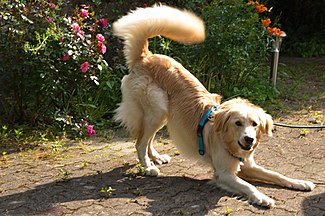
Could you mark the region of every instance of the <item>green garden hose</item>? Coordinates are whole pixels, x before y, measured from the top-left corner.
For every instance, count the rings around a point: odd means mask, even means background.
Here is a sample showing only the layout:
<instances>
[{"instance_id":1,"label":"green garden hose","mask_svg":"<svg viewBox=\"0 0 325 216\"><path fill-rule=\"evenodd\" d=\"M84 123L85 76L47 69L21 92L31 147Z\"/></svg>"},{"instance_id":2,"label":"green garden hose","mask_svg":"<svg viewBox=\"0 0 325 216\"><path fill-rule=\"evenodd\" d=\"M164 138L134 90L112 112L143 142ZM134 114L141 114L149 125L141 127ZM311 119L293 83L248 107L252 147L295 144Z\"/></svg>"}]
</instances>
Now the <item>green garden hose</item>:
<instances>
[{"instance_id":1,"label":"green garden hose","mask_svg":"<svg viewBox=\"0 0 325 216\"><path fill-rule=\"evenodd\" d=\"M274 125L283 127L294 128L301 128L316 129L320 129L325 128L325 125L317 125L311 126L297 125L293 125L278 123L274 123Z\"/></svg>"}]
</instances>

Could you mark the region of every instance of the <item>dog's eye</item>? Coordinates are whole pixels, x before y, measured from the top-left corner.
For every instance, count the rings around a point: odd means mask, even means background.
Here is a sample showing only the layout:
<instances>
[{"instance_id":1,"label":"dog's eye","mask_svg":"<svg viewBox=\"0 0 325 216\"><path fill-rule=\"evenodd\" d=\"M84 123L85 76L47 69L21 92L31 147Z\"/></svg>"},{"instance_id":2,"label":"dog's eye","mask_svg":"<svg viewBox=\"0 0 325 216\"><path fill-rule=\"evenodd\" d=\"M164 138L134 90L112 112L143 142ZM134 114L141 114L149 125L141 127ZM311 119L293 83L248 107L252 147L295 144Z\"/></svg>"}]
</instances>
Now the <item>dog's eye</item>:
<instances>
[{"instance_id":1,"label":"dog's eye","mask_svg":"<svg viewBox=\"0 0 325 216\"><path fill-rule=\"evenodd\" d=\"M240 121L236 121L235 124L238 126L242 126L242 123Z\"/></svg>"},{"instance_id":2,"label":"dog's eye","mask_svg":"<svg viewBox=\"0 0 325 216\"><path fill-rule=\"evenodd\" d=\"M253 127L256 127L257 125L257 124L254 120L252 123Z\"/></svg>"}]
</instances>

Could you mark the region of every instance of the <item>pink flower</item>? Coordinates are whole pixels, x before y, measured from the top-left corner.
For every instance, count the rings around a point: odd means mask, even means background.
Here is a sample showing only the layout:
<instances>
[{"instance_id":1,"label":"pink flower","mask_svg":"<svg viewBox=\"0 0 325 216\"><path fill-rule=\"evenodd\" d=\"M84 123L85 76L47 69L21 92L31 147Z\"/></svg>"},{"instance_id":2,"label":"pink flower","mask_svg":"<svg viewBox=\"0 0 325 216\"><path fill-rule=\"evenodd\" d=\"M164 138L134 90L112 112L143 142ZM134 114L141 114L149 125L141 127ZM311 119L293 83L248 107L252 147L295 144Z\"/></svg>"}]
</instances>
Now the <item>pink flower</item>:
<instances>
[{"instance_id":1,"label":"pink flower","mask_svg":"<svg viewBox=\"0 0 325 216\"><path fill-rule=\"evenodd\" d=\"M105 37L101 34L97 34L96 39L97 37L97 40L101 42L105 41Z\"/></svg>"},{"instance_id":2,"label":"pink flower","mask_svg":"<svg viewBox=\"0 0 325 216\"><path fill-rule=\"evenodd\" d=\"M76 32L80 31L80 27L78 23L73 23L71 26L74 31Z\"/></svg>"},{"instance_id":3,"label":"pink flower","mask_svg":"<svg viewBox=\"0 0 325 216\"><path fill-rule=\"evenodd\" d=\"M56 5L53 3L51 3L50 6L51 9L54 9Z\"/></svg>"},{"instance_id":4,"label":"pink flower","mask_svg":"<svg viewBox=\"0 0 325 216\"><path fill-rule=\"evenodd\" d=\"M105 27L106 27L108 23L107 22L106 20L102 18L102 19L99 20L102 26Z\"/></svg>"},{"instance_id":5,"label":"pink flower","mask_svg":"<svg viewBox=\"0 0 325 216\"><path fill-rule=\"evenodd\" d=\"M83 73L87 72L88 68L89 68L89 64L86 60L86 62L82 63L80 67L80 68Z\"/></svg>"},{"instance_id":6,"label":"pink flower","mask_svg":"<svg viewBox=\"0 0 325 216\"><path fill-rule=\"evenodd\" d=\"M84 36L84 32L83 31L79 31L78 33L77 31L77 36L80 38Z\"/></svg>"},{"instance_id":7,"label":"pink flower","mask_svg":"<svg viewBox=\"0 0 325 216\"><path fill-rule=\"evenodd\" d=\"M70 56L65 54L65 56L64 54L61 58L62 61L68 61L70 58Z\"/></svg>"},{"instance_id":8,"label":"pink flower","mask_svg":"<svg viewBox=\"0 0 325 216\"><path fill-rule=\"evenodd\" d=\"M44 19L49 23L53 22L53 19L50 17L48 16Z\"/></svg>"},{"instance_id":9,"label":"pink flower","mask_svg":"<svg viewBox=\"0 0 325 216\"><path fill-rule=\"evenodd\" d=\"M93 129L94 125L88 125L87 128L87 135L90 136L97 134L95 133L97 132Z\"/></svg>"},{"instance_id":10,"label":"pink flower","mask_svg":"<svg viewBox=\"0 0 325 216\"><path fill-rule=\"evenodd\" d=\"M89 13L88 10L84 9L82 9L80 10L81 14L82 17L87 17Z\"/></svg>"},{"instance_id":11,"label":"pink flower","mask_svg":"<svg viewBox=\"0 0 325 216\"><path fill-rule=\"evenodd\" d=\"M146 5L144 2L143 7L147 7L147 3Z\"/></svg>"},{"instance_id":12,"label":"pink flower","mask_svg":"<svg viewBox=\"0 0 325 216\"><path fill-rule=\"evenodd\" d=\"M107 49L105 45L101 43L98 44L100 45L98 45L100 50L102 54L105 54Z\"/></svg>"}]
</instances>

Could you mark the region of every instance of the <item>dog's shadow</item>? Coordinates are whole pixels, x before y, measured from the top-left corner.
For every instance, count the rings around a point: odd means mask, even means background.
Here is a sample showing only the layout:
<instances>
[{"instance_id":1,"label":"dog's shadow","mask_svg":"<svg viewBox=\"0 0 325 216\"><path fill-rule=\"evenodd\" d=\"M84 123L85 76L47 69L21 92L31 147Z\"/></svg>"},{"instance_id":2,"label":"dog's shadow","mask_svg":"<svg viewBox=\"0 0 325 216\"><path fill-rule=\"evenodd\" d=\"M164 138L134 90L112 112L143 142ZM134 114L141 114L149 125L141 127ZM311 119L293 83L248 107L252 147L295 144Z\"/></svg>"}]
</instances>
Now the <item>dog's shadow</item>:
<instances>
[{"instance_id":1,"label":"dog's shadow","mask_svg":"<svg viewBox=\"0 0 325 216\"><path fill-rule=\"evenodd\" d=\"M134 178L130 175L126 175L122 166L105 173L99 173L94 175L72 178L67 181L55 181L45 184L35 186L35 188L22 192L0 197L0 215L31 215L33 214L60 215L59 210L52 210L61 204L76 201L85 201L89 200L94 202L101 201L102 206L107 207L107 211L114 206L114 200L119 199L126 199L125 203L130 202L147 202L143 206L144 210L155 215L166 215L187 213L204 215L211 209L215 208L218 202L221 197L231 195L226 192L211 186L208 180L199 180L182 176L154 177L142 177ZM126 209L129 206L124 204ZM48 214L49 210L53 214Z\"/></svg>"},{"instance_id":2,"label":"dog's shadow","mask_svg":"<svg viewBox=\"0 0 325 216\"><path fill-rule=\"evenodd\" d=\"M319 215L325 215L325 209L324 211L325 203L325 193L320 193L322 194L318 194L305 198L302 204L302 212L304 216Z\"/></svg>"}]
</instances>

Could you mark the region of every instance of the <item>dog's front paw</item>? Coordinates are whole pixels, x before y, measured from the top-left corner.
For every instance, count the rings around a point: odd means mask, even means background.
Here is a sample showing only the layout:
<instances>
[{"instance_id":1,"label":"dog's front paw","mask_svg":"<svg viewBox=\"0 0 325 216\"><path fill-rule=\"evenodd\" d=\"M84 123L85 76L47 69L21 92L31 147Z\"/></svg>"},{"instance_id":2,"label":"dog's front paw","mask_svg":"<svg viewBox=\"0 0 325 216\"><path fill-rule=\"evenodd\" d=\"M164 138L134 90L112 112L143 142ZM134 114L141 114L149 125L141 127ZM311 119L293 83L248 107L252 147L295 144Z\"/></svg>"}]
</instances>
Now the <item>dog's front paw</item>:
<instances>
[{"instance_id":1,"label":"dog's front paw","mask_svg":"<svg viewBox=\"0 0 325 216\"><path fill-rule=\"evenodd\" d=\"M150 166L145 169L146 173L146 175L151 176L158 176L160 172L160 171L156 166L152 165L153 166Z\"/></svg>"},{"instance_id":2,"label":"dog's front paw","mask_svg":"<svg viewBox=\"0 0 325 216\"><path fill-rule=\"evenodd\" d=\"M267 207L271 207L275 205L275 201L269 197L262 193L258 191L255 192L249 196L249 203L261 206Z\"/></svg>"},{"instance_id":3,"label":"dog's front paw","mask_svg":"<svg viewBox=\"0 0 325 216\"><path fill-rule=\"evenodd\" d=\"M289 188L292 188L298 190L306 191L310 191L314 189L315 188L315 184L309 181L300 180L296 179L294 179L289 186Z\"/></svg>"}]
</instances>

